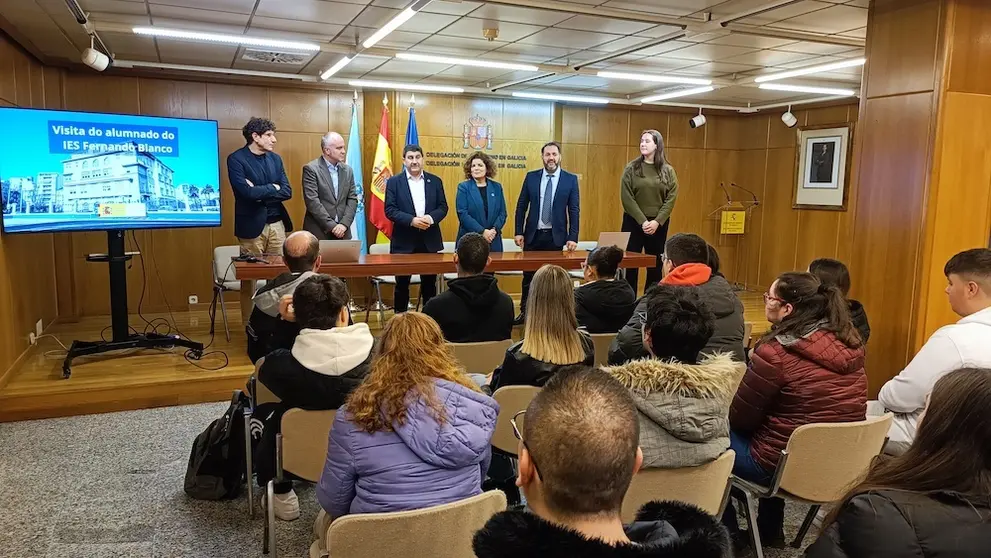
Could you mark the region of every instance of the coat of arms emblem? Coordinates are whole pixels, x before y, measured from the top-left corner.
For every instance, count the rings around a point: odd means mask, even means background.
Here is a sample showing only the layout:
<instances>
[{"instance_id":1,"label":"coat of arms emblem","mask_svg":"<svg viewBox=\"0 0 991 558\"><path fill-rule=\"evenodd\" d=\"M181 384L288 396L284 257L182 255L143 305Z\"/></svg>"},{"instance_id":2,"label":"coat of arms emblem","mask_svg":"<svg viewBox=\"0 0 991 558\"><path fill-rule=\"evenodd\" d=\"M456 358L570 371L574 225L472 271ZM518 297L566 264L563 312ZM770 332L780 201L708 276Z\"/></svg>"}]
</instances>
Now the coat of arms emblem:
<instances>
[{"instance_id":1,"label":"coat of arms emblem","mask_svg":"<svg viewBox=\"0 0 991 558\"><path fill-rule=\"evenodd\" d=\"M464 148L485 149L489 150L493 149L493 139L492 126L488 124L486 119L476 114L465 123L463 132Z\"/></svg>"}]
</instances>

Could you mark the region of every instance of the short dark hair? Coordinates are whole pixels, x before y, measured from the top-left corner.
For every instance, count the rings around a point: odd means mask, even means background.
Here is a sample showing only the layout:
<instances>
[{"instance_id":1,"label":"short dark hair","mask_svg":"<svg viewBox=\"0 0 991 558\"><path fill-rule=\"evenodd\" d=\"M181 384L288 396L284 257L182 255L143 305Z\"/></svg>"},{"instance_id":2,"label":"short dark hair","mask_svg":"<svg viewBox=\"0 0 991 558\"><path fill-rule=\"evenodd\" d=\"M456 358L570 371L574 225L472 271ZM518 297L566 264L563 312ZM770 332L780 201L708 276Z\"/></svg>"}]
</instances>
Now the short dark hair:
<instances>
[{"instance_id":1,"label":"short dark hair","mask_svg":"<svg viewBox=\"0 0 991 558\"><path fill-rule=\"evenodd\" d=\"M423 156L423 149L419 145L415 144L409 144L404 147L403 152L403 158L405 158L408 153L413 152L419 152Z\"/></svg>"},{"instance_id":2,"label":"short dark hair","mask_svg":"<svg viewBox=\"0 0 991 558\"><path fill-rule=\"evenodd\" d=\"M617 380L598 368L581 365L563 367L553 375L528 406L523 427L523 437L537 464L549 508L557 517L570 518L602 514L618 514L633 476L639 439L639 424L636 407L630 391Z\"/></svg>"},{"instance_id":3,"label":"short dark hair","mask_svg":"<svg viewBox=\"0 0 991 558\"><path fill-rule=\"evenodd\" d=\"M291 253L288 246L288 242L283 242L283 261L292 273L300 273L312 270L315 263L320 254L319 240L313 236L310 241L306 246L306 251L299 253Z\"/></svg>"},{"instance_id":4,"label":"short dark hair","mask_svg":"<svg viewBox=\"0 0 991 558\"><path fill-rule=\"evenodd\" d=\"M951 273L966 278L978 278L983 282L987 284L991 281L991 249L983 248L976 248L961 252L951 257L944 267L944 274L948 277Z\"/></svg>"},{"instance_id":5,"label":"short dark hair","mask_svg":"<svg viewBox=\"0 0 991 558\"><path fill-rule=\"evenodd\" d=\"M844 263L838 260L830 258L819 258L812 261L809 266L809 272L817 277L822 284L835 286L839 288L844 297L848 296L851 286L851 281L848 268Z\"/></svg>"},{"instance_id":6,"label":"short dark hair","mask_svg":"<svg viewBox=\"0 0 991 558\"><path fill-rule=\"evenodd\" d=\"M553 141L549 141L542 146L541 151L542 156L544 152L547 147L552 146L556 147L560 154L562 151L561 146L559 142Z\"/></svg>"},{"instance_id":7,"label":"short dark hair","mask_svg":"<svg viewBox=\"0 0 991 558\"><path fill-rule=\"evenodd\" d=\"M472 232L466 234L458 241L458 245L456 251L458 258L458 266L465 272L473 275L477 275L484 272L490 252L489 244L481 234Z\"/></svg>"},{"instance_id":8,"label":"short dark hair","mask_svg":"<svg viewBox=\"0 0 991 558\"><path fill-rule=\"evenodd\" d=\"M592 266L597 276L601 278L606 277L615 277L621 263L624 257L624 251L615 245L599 246L591 251L587 258L587 265Z\"/></svg>"},{"instance_id":9,"label":"short dark hair","mask_svg":"<svg viewBox=\"0 0 991 558\"><path fill-rule=\"evenodd\" d=\"M477 159L481 160L485 166L486 170L486 177L493 178L496 176L497 172L496 166L492 159L485 153L478 151L471 154L466 160L463 166L465 179L472 179L471 170L471 166L474 160Z\"/></svg>"},{"instance_id":10,"label":"short dark hair","mask_svg":"<svg viewBox=\"0 0 991 558\"><path fill-rule=\"evenodd\" d=\"M682 363L689 364L696 364L700 353L708 343L714 332L715 324L715 317L700 297L696 287L676 286L661 284L652 289L647 299L647 309L644 329L650 332L651 350L655 357L661 359L673 358Z\"/></svg>"},{"instance_id":11,"label":"short dark hair","mask_svg":"<svg viewBox=\"0 0 991 558\"><path fill-rule=\"evenodd\" d=\"M324 274L315 274L305 280L297 286L293 294L293 305L297 324L302 329L330 329L336 326L338 317L341 311L349 302L348 291L343 281L339 278Z\"/></svg>"},{"instance_id":12,"label":"short dark hair","mask_svg":"<svg viewBox=\"0 0 991 558\"><path fill-rule=\"evenodd\" d=\"M709 253L709 247L706 241L698 235L690 233L679 233L674 235L666 241L664 252L664 256L672 262L676 267L682 265L692 263L708 264L710 260Z\"/></svg>"},{"instance_id":13,"label":"short dark hair","mask_svg":"<svg viewBox=\"0 0 991 558\"><path fill-rule=\"evenodd\" d=\"M269 131L276 131L276 126L271 120L257 117L252 117L244 126L242 129L242 134L245 139L247 144L251 143L253 139L253 134L263 135Z\"/></svg>"},{"instance_id":14,"label":"short dark hair","mask_svg":"<svg viewBox=\"0 0 991 558\"><path fill-rule=\"evenodd\" d=\"M720 270L721 264L719 255L717 250L712 246L707 244L708 255L708 259L707 263L708 267L710 267L712 275L720 275Z\"/></svg>"}]
</instances>

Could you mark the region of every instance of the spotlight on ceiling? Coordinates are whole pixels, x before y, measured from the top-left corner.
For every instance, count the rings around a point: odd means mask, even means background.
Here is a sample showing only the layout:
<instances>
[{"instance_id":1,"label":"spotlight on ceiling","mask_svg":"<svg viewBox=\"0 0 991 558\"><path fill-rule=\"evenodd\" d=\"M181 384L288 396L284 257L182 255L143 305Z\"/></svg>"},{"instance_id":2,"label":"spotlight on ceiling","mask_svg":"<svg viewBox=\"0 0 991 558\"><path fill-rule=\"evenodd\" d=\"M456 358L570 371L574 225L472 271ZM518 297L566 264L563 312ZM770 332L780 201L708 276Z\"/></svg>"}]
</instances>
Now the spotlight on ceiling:
<instances>
[{"instance_id":1,"label":"spotlight on ceiling","mask_svg":"<svg viewBox=\"0 0 991 558\"><path fill-rule=\"evenodd\" d=\"M106 70L110 65L112 61L110 57L95 48L95 38L91 35L91 46L83 51L81 57L81 61L87 66L99 72Z\"/></svg>"},{"instance_id":2,"label":"spotlight on ceiling","mask_svg":"<svg viewBox=\"0 0 991 558\"><path fill-rule=\"evenodd\" d=\"M797 117L791 112L791 107L789 104L788 110L782 114L781 119L784 124L789 128L793 128L797 125L798 121Z\"/></svg>"},{"instance_id":3,"label":"spotlight on ceiling","mask_svg":"<svg viewBox=\"0 0 991 558\"><path fill-rule=\"evenodd\" d=\"M706 117L702 113L701 107L699 110L699 114L692 118L689 122L690 128L694 129L699 128L705 125L707 121Z\"/></svg>"}]
</instances>

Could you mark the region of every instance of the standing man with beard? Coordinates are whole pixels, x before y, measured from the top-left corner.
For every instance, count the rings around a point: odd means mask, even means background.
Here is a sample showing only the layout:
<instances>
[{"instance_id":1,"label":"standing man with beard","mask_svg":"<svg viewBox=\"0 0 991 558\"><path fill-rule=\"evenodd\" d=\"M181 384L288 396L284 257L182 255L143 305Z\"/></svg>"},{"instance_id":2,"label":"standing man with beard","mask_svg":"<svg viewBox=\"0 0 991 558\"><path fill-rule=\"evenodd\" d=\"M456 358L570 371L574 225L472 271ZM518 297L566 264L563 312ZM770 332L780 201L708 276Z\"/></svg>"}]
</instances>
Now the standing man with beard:
<instances>
[{"instance_id":1,"label":"standing man with beard","mask_svg":"<svg viewBox=\"0 0 991 558\"><path fill-rule=\"evenodd\" d=\"M516 209L515 220L515 243L526 251L560 251L565 248L573 252L577 247L579 228L579 189L577 176L561 169L561 146L556 142L548 142L541 149L543 169L529 172L524 181ZM535 272L523 272L520 314L513 323L520 326L524 321L529 287Z\"/></svg>"}]
</instances>

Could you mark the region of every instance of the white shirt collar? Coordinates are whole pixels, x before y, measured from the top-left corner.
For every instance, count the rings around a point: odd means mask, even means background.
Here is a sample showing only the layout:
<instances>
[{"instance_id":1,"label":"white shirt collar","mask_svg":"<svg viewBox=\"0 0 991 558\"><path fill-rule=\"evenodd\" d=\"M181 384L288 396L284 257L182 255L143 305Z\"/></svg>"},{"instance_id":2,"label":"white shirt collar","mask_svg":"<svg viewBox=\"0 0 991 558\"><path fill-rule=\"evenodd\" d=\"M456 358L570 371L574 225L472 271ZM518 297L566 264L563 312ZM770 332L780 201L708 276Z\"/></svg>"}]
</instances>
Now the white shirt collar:
<instances>
[{"instance_id":1,"label":"white shirt collar","mask_svg":"<svg viewBox=\"0 0 991 558\"><path fill-rule=\"evenodd\" d=\"M561 171L561 167L559 165L557 169L554 173L553 173L549 175L553 177L555 181L558 179ZM546 169L542 169L542 175L545 179L548 176Z\"/></svg>"},{"instance_id":2,"label":"white shirt collar","mask_svg":"<svg viewBox=\"0 0 991 558\"><path fill-rule=\"evenodd\" d=\"M415 178L410 174L408 170L405 173L408 181L413 180L418 180L425 181L425 174L422 170L419 177Z\"/></svg>"},{"instance_id":3,"label":"white shirt collar","mask_svg":"<svg viewBox=\"0 0 991 558\"><path fill-rule=\"evenodd\" d=\"M338 171L340 167L340 163L332 163L324 157L322 157L322 159L324 163L328 168L332 168Z\"/></svg>"}]
</instances>

